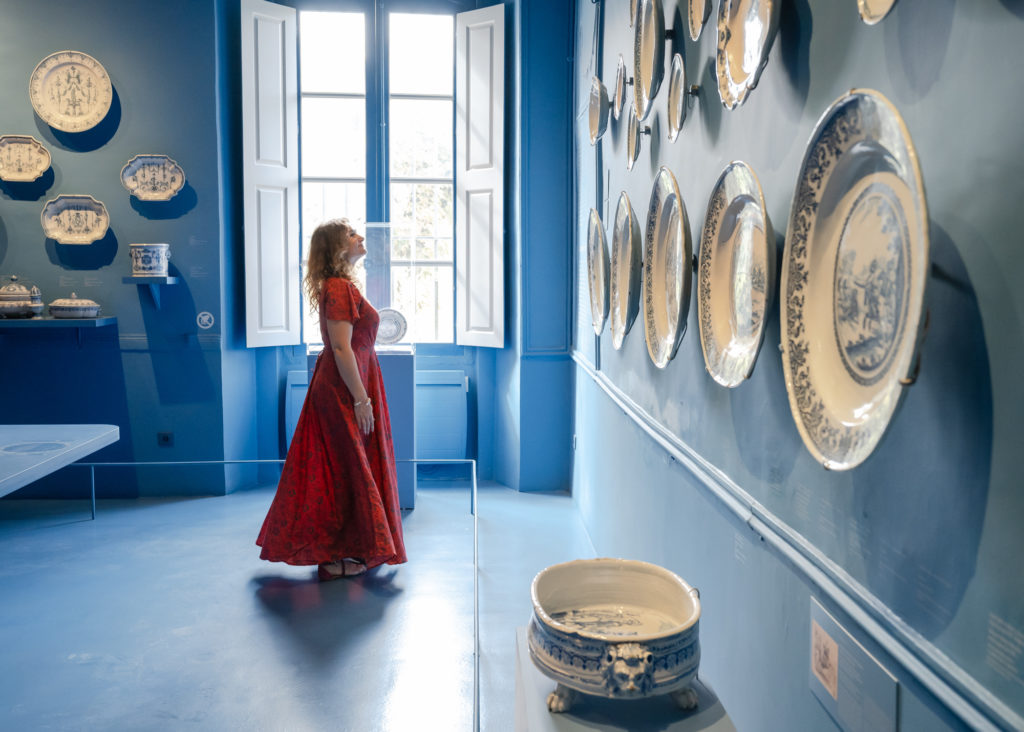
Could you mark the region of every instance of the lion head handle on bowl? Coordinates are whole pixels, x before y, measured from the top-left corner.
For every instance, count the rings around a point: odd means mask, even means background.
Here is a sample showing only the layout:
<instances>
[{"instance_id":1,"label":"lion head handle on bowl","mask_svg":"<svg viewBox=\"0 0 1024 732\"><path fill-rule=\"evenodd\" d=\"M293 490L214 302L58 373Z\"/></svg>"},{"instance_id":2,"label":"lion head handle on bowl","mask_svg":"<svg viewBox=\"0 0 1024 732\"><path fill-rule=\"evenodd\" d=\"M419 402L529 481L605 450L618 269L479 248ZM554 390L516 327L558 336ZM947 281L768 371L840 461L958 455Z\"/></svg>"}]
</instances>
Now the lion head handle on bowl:
<instances>
[{"instance_id":1,"label":"lion head handle on bowl","mask_svg":"<svg viewBox=\"0 0 1024 732\"><path fill-rule=\"evenodd\" d=\"M653 685L653 655L645 646L638 643L622 643L609 646L602 662L602 674L607 690L616 697L647 696Z\"/></svg>"}]
</instances>

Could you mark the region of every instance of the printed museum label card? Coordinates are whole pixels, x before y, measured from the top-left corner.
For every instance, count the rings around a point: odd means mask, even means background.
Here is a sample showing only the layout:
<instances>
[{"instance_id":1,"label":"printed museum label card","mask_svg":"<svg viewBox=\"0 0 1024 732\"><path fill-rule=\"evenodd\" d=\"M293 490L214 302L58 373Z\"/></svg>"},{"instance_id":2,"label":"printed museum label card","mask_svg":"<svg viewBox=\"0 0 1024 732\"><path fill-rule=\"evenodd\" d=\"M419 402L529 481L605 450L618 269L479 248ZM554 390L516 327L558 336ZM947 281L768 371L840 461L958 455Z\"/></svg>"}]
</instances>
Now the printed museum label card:
<instances>
[{"instance_id":1,"label":"printed museum label card","mask_svg":"<svg viewBox=\"0 0 1024 732\"><path fill-rule=\"evenodd\" d=\"M811 690L840 727L847 732L896 732L898 681L883 667L812 597L811 602L810 657L809 683Z\"/></svg>"}]
</instances>

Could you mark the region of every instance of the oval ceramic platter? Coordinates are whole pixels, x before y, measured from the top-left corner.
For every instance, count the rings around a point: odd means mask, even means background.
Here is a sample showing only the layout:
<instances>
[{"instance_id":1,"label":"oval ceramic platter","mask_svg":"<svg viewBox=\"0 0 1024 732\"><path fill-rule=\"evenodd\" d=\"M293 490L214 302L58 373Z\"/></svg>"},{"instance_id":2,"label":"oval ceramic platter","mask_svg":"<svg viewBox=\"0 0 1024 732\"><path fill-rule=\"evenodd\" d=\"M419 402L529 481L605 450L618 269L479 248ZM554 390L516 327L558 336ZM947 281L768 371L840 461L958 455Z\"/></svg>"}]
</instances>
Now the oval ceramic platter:
<instances>
[{"instance_id":1,"label":"oval ceramic platter","mask_svg":"<svg viewBox=\"0 0 1024 732\"><path fill-rule=\"evenodd\" d=\"M697 290L700 336L706 367L715 382L730 388L737 386L751 375L763 339L767 315L774 292L776 263L775 239L759 182L753 170L743 162L733 162L723 171L710 197L701 238Z\"/></svg>"},{"instance_id":2,"label":"oval ceramic platter","mask_svg":"<svg viewBox=\"0 0 1024 732\"><path fill-rule=\"evenodd\" d=\"M121 180L123 187L140 200L151 201L168 201L184 187L185 175L180 165L166 155L156 154L140 154L132 158L121 170Z\"/></svg>"},{"instance_id":3,"label":"oval ceramic platter","mask_svg":"<svg viewBox=\"0 0 1024 732\"><path fill-rule=\"evenodd\" d=\"M857 0L859 13L865 24L874 25L880 22L890 11L895 4L897 0Z\"/></svg>"},{"instance_id":4,"label":"oval ceramic platter","mask_svg":"<svg viewBox=\"0 0 1024 732\"><path fill-rule=\"evenodd\" d=\"M587 262L592 320L594 331L598 336L602 333L608 313L608 255L603 226L599 214L595 209L591 209L588 226L587 245Z\"/></svg>"},{"instance_id":5,"label":"oval ceramic platter","mask_svg":"<svg viewBox=\"0 0 1024 732\"><path fill-rule=\"evenodd\" d=\"M680 133L686 114L687 94L685 68L682 57L679 53L673 54L669 77L668 102L668 141L675 141Z\"/></svg>"},{"instance_id":6,"label":"oval ceramic platter","mask_svg":"<svg viewBox=\"0 0 1024 732\"><path fill-rule=\"evenodd\" d=\"M719 8L716 67L720 97L724 106L731 110L742 104L751 90L756 87L761 73L768 60L768 54L777 31L779 15L780 0L721 0Z\"/></svg>"},{"instance_id":7,"label":"oval ceramic platter","mask_svg":"<svg viewBox=\"0 0 1024 732\"><path fill-rule=\"evenodd\" d=\"M0 139L0 180L12 182L29 182L34 181L41 177L51 166L51 156L42 143L31 136L25 135L2 135Z\"/></svg>"},{"instance_id":8,"label":"oval ceramic platter","mask_svg":"<svg viewBox=\"0 0 1024 732\"><path fill-rule=\"evenodd\" d=\"M851 469L867 458L883 436L915 364L929 264L928 212L919 164L909 133L897 110L882 94L871 90L853 90L835 101L819 120L805 152L788 222L781 282L783 366L791 410L805 444L818 461L830 469Z\"/></svg>"},{"instance_id":9,"label":"oval ceramic platter","mask_svg":"<svg viewBox=\"0 0 1024 732\"><path fill-rule=\"evenodd\" d=\"M614 97L611 104L613 117L617 120L620 118L626 97L626 86L632 85L633 81L628 76L628 71L623 56L619 53L616 72L616 81L614 93Z\"/></svg>"},{"instance_id":10,"label":"oval ceramic platter","mask_svg":"<svg viewBox=\"0 0 1024 732\"><path fill-rule=\"evenodd\" d=\"M713 0L689 0L688 5L688 24L690 37L693 41L697 41L709 17Z\"/></svg>"},{"instance_id":11,"label":"oval ceramic platter","mask_svg":"<svg viewBox=\"0 0 1024 732\"><path fill-rule=\"evenodd\" d=\"M639 300L641 285L641 253L642 243L639 223L636 217L627 194L623 190L618 200L613 224L609 292L609 316L613 347L617 350L621 349L625 337L632 327L639 309Z\"/></svg>"},{"instance_id":12,"label":"oval ceramic platter","mask_svg":"<svg viewBox=\"0 0 1024 732\"><path fill-rule=\"evenodd\" d=\"M381 344L388 345L400 342L404 337L407 331L407 323L405 317L397 310L390 308L383 308L378 312L380 320L376 338L376 344Z\"/></svg>"},{"instance_id":13,"label":"oval ceramic platter","mask_svg":"<svg viewBox=\"0 0 1024 732\"><path fill-rule=\"evenodd\" d=\"M645 337L650 357L657 368L664 368L675 355L685 331L691 292L692 266L692 248L687 214L674 176L667 167L662 166L654 182L646 224L643 260L643 294Z\"/></svg>"},{"instance_id":14,"label":"oval ceramic platter","mask_svg":"<svg viewBox=\"0 0 1024 732\"><path fill-rule=\"evenodd\" d=\"M67 132L80 132L91 128L103 120L109 110L113 95L111 82L104 67L94 58L84 52L66 50L51 54L39 62L29 78L29 93L31 104L40 118L53 128Z\"/></svg>"},{"instance_id":15,"label":"oval ceramic platter","mask_svg":"<svg viewBox=\"0 0 1024 732\"><path fill-rule=\"evenodd\" d=\"M60 195L45 204L41 214L41 225L46 236L60 243L80 245L89 244L104 237L109 226L109 215L103 203L88 195Z\"/></svg>"},{"instance_id":16,"label":"oval ceramic platter","mask_svg":"<svg viewBox=\"0 0 1024 732\"><path fill-rule=\"evenodd\" d=\"M637 10L637 17L634 28L634 98L638 120L644 121L650 113L652 102L660 87L664 74L664 53L665 27L661 0L641 0Z\"/></svg>"},{"instance_id":17,"label":"oval ceramic platter","mask_svg":"<svg viewBox=\"0 0 1024 732\"><path fill-rule=\"evenodd\" d=\"M593 76L589 98L588 120L589 124L589 134L590 144L594 145L603 135L607 127L609 112L609 100L606 89L598 77Z\"/></svg>"}]
</instances>

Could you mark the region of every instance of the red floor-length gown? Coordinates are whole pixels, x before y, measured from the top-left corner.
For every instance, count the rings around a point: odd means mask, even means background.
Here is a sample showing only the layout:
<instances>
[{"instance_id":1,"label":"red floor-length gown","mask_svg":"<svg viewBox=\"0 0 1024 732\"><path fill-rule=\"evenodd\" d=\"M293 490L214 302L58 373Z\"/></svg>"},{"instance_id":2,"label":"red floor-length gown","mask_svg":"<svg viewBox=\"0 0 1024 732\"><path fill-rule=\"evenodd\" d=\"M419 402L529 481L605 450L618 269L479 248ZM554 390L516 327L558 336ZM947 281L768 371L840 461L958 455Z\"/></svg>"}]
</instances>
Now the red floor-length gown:
<instances>
[{"instance_id":1,"label":"red floor-length gown","mask_svg":"<svg viewBox=\"0 0 1024 732\"><path fill-rule=\"evenodd\" d=\"M320 326L325 349L319 356L286 459L277 491L256 543L262 547L261 558L296 565L311 565L353 557L363 558L368 567L407 562L403 538L390 422L382 377L374 346L379 320L377 312L351 281L341 278L326 279L320 305ZM373 404L374 430L367 436L360 431L355 416L352 397L337 368L327 332L327 320L344 320L353 323L352 342L359 373Z\"/></svg>"}]
</instances>

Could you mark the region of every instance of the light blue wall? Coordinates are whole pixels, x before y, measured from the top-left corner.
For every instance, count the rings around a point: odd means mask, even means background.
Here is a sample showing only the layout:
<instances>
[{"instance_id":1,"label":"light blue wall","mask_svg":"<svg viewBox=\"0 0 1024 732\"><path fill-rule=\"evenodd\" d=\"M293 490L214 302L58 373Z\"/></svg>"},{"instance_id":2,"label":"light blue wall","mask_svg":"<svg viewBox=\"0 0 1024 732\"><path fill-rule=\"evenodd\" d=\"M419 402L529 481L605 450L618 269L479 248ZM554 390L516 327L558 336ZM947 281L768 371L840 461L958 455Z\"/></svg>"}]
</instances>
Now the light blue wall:
<instances>
[{"instance_id":1,"label":"light blue wall","mask_svg":"<svg viewBox=\"0 0 1024 732\"><path fill-rule=\"evenodd\" d=\"M943 704L970 720L1024 725L1024 656L1001 644L1000 627L1024 634L1024 577L1009 558L1024 555L1024 498L1020 470L1024 296L1012 278L1024 263L1019 237L1022 81L1006 70L1024 62L1024 9L1010 1L899 0L892 14L875 28L860 23L854 2L782 3L780 32L759 85L742 108L726 112L716 97L714 17L698 43L690 42L678 7L667 3L666 27L678 29L665 53L682 52L690 81L703 87L676 143L666 141L666 85L656 99L639 160L627 173L624 122L613 122L596 148L587 141L585 115L576 114L576 381L574 492L598 552L657 560L701 586L707 621L704 669L740 729L818 728L821 712L807 685L809 595L848 609L847 627L877 653L901 682L904 729L935 729L930 708L943 725L957 726ZM897 106L910 129L923 169L931 220L930 330L923 347L921 377L908 392L880 446L864 464L850 472L826 473L804 448L790 413L780 360L778 307L774 308L753 378L733 391L718 387L704 371L693 296L688 331L674 361L662 371L650 364L639 318L620 352L612 349L607 329L595 347L587 303L584 244L587 212L594 206L608 225L620 190L628 193L642 222L659 165L672 169L689 213L691 235L698 236L711 188L729 160L745 160L759 175L781 247L803 149L818 118L833 100L855 86L878 89ZM613 88L617 55L631 58L628 0L577 3L575 106L582 111L592 73ZM673 463L635 421L647 421L688 464ZM753 658L762 670L776 655L784 671L776 677L745 671ZM774 631L770 639L758 642L754 629ZM747 608L754 603L765 615L753 617ZM832 589L818 589L823 576Z\"/></svg>"}]
</instances>

